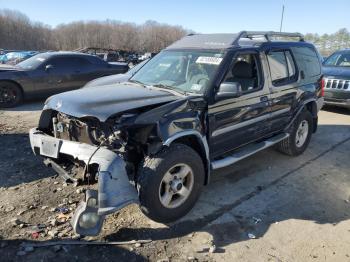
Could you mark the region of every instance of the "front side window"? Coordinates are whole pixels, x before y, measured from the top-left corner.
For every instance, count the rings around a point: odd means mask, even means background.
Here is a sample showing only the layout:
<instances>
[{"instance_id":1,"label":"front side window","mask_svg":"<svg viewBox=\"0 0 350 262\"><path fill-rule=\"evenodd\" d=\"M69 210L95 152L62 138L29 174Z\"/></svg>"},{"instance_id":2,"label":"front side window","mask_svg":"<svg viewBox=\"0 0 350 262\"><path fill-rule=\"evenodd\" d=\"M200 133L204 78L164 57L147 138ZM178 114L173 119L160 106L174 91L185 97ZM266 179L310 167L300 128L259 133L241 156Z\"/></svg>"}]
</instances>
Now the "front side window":
<instances>
[{"instance_id":1,"label":"front side window","mask_svg":"<svg viewBox=\"0 0 350 262\"><path fill-rule=\"evenodd\" d=\"M338 53L332 54L329 58L328 57L324 63L325 66L332 66L345 67L349 67L350 65L350 52L348 53Z\"/></svg>"},{"instance_id":2,"label":"front side window","mask_svg":"<svg viewBox=\"0 0 350 262\"><path fill-rule=\"evenodd\" d=\"M138 71L130 80L147 85L167 88L183 92L196 93L201 94L205 91L215 74L224 57L224 53L219 51L164 51L153 58Z\"/></svg>"},{"instance_id":3,"label":"front side window","mask_svg":"<svg viewBox=\"0 0 350 262\"><path fill-rule=\"evenodd\" d=\"M290 51L286 50L281 50L283 51L272 51L267 54L270 71L272 82L274 85L278 85L283 84L290 81L294 79L296 75L296 68Z\"/></svg>"},{"instance_id":4,"label":"front side window","mask_svg":"<svg viewBox=\"0 0 350 262\"><path fill-rule=\"evenodd\" d=\"M224 82L238 82L240 85L243 93L252 92L261 88L261 76L260 72L261 72L258 60L259 59L257 54L240 54L236 56L231 66L224 79Z\"/></svg>"}]
</instances>

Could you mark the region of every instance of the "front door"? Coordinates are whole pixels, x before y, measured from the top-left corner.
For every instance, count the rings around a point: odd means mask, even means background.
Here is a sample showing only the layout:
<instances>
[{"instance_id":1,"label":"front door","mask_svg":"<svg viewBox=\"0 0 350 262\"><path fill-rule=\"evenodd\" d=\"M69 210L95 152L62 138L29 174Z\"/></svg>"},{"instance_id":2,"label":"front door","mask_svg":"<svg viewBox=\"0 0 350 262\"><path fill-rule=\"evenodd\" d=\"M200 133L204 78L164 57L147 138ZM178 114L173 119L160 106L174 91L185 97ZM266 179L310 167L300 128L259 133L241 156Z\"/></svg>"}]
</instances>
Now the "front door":
<instances>
[{"instance_id":1,"label":"front door","mask_svg":"<svg viewBox=\"0 0 350 262\"><path fill-rule=\"evenodd\" d=\"M270 114L269 99L269 89L267 83L263 82L264 76L259 53L255 51L238 53L233 59L232 63L222 82L235 82L241 84L242 93L240 97L236 98L232 98L214 102L208 109L209 115L209 124L210 134L209 138L211 157L213 159L227 152L246 144L257 140L269 132L269 120Z\"/></svg>"}]
</instances>

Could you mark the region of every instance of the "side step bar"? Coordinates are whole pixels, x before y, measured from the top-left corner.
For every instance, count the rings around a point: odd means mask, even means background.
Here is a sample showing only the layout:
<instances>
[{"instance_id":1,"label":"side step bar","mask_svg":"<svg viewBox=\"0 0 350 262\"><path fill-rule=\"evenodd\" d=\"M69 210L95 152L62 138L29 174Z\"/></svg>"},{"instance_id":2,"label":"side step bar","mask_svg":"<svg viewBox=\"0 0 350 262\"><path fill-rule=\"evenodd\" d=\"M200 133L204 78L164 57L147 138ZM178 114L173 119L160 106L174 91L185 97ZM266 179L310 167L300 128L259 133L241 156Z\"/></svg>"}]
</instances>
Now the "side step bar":
<instances>
[{"instance_id":1,"label":"side step bar","mask_svg":"<svg viewBox=\"0 0 350 262\"><path fill-rule=\"evenodd\" d=\"M233 164L260 151L272 146L277 143L289 137L289 133L283 133L270 138L262 142L254 144L250 144L242 148L237 150L232 154L222 159L216 160L211 163L212 168L213 170L222 168Z\"/></svg>"}]
</instances>

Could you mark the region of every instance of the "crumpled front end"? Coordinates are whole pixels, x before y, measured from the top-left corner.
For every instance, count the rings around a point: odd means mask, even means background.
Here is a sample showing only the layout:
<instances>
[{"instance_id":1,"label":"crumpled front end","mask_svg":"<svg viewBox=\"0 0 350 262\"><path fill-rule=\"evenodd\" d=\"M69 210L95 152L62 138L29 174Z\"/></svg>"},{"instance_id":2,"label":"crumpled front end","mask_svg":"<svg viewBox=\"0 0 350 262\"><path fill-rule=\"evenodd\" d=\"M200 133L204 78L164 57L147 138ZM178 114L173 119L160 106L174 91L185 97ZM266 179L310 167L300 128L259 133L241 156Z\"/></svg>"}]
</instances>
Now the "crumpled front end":
<instances>
[{"instance_id":1,"label":"crumpled front end","mask_svg":"<svg viewBox=\"0 0 350 262\"><path fill-rule=\"evenodd\" d=\"M98 190L86 190L85 201L80 203L73 217L72 222L73 228L78 234L85 235L96 235L100 232L105 216L115 212L126 206L134 203L138 203L138 195L134 186L130 182L126 170L126 164L124 160L114 152L102 146L98 146L72 141L62 139L50 136L35 128L30 130L30 142L34 153L42 156L49 160L52 165L59 169L58 161L62 155L67 156L76 161L84 164L88 167L94 165L97 167L96 177L98 182ZM65 170L61 169L62 173Z\"/></svg>"}]
</instances>

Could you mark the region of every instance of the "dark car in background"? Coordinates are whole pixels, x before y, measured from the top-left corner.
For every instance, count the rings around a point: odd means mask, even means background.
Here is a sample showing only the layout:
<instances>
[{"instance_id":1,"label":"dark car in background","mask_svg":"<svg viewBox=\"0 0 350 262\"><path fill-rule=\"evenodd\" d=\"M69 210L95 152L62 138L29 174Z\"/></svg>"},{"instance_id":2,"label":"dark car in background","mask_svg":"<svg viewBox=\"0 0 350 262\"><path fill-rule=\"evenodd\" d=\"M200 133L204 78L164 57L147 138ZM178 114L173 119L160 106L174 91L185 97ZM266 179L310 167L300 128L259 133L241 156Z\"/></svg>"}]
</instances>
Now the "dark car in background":
<instances>
[{"instance_id":1,"label":"dark car in background","mask_svg":"<svg viewBox=\"0 0 350 262\"><path fill-rule=\"evenodd\" d=\"M118 74L114 75L106 76L99 78L93 80L87 83L84 87L84 88L89 87L101 86L105 85L116 84L128 81L131 77L145 65L149 60L150 59L147 59L138 64L132 68L127 72L123 74Z\"/></svg>"},{"instance_id":2,"label":"dark car in background","mask_svg":"<svg viewBox=\"0 0 350 262\"><path fill-rule=\"evenodd\" d=\"M126 63L115 63L111 64L104 61L96 56L73 52L47 52L32 57L14 66L6 66L2 65L0 68L0 107L12 107L18 105L25 99L40 97L46 97L54 94L79 88L83 86L88 82L96 78L109 75L120 74L127 72L129 68Z\"/></svg>"},{"instance_id":3,"label":"dark car in background","mask_svg":"<svg viewBox=\"0 0 350 262\"><path fill-rule=\"evenodd\" d=\"M341 50L334 53L325 60L323 64L323 68L325 91L325 95L324 97L326 105L332 105L336 106L343 107L350 109L350 49L344 49L346 50Z\"/></svg>"}]
</instances>

